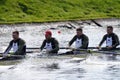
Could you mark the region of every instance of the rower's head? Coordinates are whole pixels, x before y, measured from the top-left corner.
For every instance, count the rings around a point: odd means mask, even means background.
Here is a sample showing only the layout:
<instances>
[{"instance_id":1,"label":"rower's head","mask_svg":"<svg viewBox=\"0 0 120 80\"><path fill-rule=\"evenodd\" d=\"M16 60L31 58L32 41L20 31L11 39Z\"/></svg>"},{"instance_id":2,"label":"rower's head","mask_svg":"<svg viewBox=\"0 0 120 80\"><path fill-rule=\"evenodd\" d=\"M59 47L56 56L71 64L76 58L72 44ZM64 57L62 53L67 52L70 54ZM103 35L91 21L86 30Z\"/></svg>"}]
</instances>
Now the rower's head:
<instances>
[{"instance_id":1,"label":"rower's head","mask_svg":"<svg viewBox=\"0 0 120 80\"><path fill-rule=\"evenodd\" d=\"M19 32L17 31L13 31L12 36L14 40L17 40L19 37Z\"/></svg>"},{"instance_id":2,"label":"rower's head","mask_svg":"<svg viewBox=\"0 0 120 80\"><path fill-rule=\"evenodd\" d=\"M111 26L107 26L107 34L109 34L113 33L113 27Z\"/></svg>"},{"instance_id":3,"label":"rower's head","mask_svg":"<svg viewBox=\"0 0 120 80\"><path fill-rule=\"evenodd\" d=\"M50 39L52 36L52 32L48 30L48 31L45 32L45 37L46 39Z\"/></svg>"},{"instance_id":4,"label":"rower's head","mask_svg":"<svg viewBox=\"0 0 120 80\"><path fill-rule=\"evenodd\" d=\"M82 28L77 28L76 30L77 36L81 36L83 33L83 32Z\"/></svg>"}]
</instances>

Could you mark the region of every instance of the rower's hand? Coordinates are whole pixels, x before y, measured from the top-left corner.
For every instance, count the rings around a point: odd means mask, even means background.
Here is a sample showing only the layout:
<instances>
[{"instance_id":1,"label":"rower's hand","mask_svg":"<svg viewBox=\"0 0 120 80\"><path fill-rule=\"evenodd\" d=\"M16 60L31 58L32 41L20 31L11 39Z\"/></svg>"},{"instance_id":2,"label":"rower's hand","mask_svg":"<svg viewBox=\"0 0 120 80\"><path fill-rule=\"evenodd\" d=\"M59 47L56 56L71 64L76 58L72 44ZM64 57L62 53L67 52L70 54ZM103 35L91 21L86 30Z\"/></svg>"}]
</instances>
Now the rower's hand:
<instances>
[{"instance_id":1,"label":"rower's hand","mask_svg":"<svg viewBox=\"0 0 120 80\"><path fill-rule=\"evenodd\" d=\"M70 47L68 48L73 51L77 49Z\"/></svg>"},{"instance_id":2,"label":"rower's hand","mask_svg":"<svg viewBox=\"0 0 120 80\"><path fill-rule=\"evenodd\" d=\"M106 48L108 49L112 49L114 47L110 46L108 47Z\"/></svg>"},{"instance_id":3,"label":"rower's hand","mask_svg":"<svg viewBox=\"0 0 120 80\"><path fill-rule=\"evenodd\" d=\"M3 53L2 57L3 55L3 58L8 57L6 56L8 55Z\"/></svg>"},{"instance_id":4,"label":"rower's hand","mask_svg":"<svg viewBox=\"0 0 120 80\"><path fill-rule=\"evenodd\" d=\"M10 54L3 54L3 58L10 57L12 55Z\"/></svg>"},{"instance_id":5,"label":"rower's hand","mask_svg":"<svg viewBox=\"0 0 120 80\"><path fill-rule=\"evenodd\" d=\"M42 52L41 48L40 51L41 52Z\"/></svg>"},{"instance_id":6,"label":"rower's hand","mask_svg":"<svg viewBox=\"0 0 120 80\"><path fill-rule=\"evenodd\" d=\"M101 50L101 46L99 46L95 48L99 49L97 50Z\"/></svg>"},{"instance_id":7,"label":"rower's hand","mask_svg":"<svg viewBox=\"0 0 120 80\"><path fill-rule=\"evenodd\" d=\"M70 49L72 48L70 46L69 43L67 48Z\"/></svg>"},{"instance_id":8,"label":"rower's hand","mask_svg":"<svg viewBox=\"0 0 120 80\"><path fill-rule=\"evenodd\" d=\"M47 54L51 53L52 50L46 50L46 52Z\"/></svg>"},{"instance_id":9,"label":"rower's hand","mask_svg":"<svg viewBox=\"0 0 120 80\"><path fill-rule=\"evenodd\" d=\"M68 49L72 49L71 50L73 49L68 43Z\"/></svg>"}]
</instances>

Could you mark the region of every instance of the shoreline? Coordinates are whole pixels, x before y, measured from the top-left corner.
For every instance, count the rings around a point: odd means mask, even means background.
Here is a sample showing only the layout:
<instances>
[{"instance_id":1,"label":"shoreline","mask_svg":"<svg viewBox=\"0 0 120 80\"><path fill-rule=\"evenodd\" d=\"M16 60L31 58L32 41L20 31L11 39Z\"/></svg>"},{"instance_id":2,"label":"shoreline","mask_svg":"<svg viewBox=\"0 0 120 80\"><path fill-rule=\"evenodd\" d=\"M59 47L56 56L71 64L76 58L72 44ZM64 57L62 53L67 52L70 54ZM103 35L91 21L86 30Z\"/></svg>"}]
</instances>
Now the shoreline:
<instances>
[{"instance_id":1,"label":"shoreline","mask_svg":"<svg viewBox=\"0 0 120 80\"><path fill-rule=\"evenodd\" d=\"M74 21L83 22L87 22L88 20L88 22L92 20L100 22L98 21L109 21L120 20L120 18L98 18L96 19L89 19L81 20L77 19L73 20L61 20L55 21L51 21L37 22L23 22L9 23L10 22L6 23L0 23L0 27L4 26L5 25L12 26L17 25L15 26L19 25L17 26L22 25L26 25L24 24L33 25L38 25L42 24L55 23L68 22L76 22Z\"/></svg>"}]
</instances>

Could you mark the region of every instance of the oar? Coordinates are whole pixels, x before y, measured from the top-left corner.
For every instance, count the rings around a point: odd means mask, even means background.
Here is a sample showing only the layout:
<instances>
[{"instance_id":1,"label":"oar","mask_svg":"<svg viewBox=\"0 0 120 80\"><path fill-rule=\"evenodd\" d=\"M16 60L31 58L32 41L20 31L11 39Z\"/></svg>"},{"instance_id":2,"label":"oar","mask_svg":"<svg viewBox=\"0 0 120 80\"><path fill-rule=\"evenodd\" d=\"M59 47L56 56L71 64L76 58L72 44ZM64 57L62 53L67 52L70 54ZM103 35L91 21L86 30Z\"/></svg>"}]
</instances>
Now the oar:
<instances>
[{"instance_id":1,"label":"oar","mask_svg":"<svg viewBox=\"0 0 120 80\"><path fill-rule=\"evenodd\" d=\"M26 53L40 53L40 51L26 51Z\"/></svg>"},{"instance_id":2,"label":"oar","mask_svg":"<svg viewBox=\"0 0 120 80\"><path fill-rule=\"evenodd\" d=\"M40 49L40 47L28 47L25 49ZM58 49L72 49L69 47L61 47ZM88 47L88 49L97 49L97 47ZM114 50L120 50L120 47L119 47ZM105 47L101 47L101 49L107 49ZM45 48L44 47L44 49L45 49Z\"/></svg>"},{"instance_id":3,"label":"oar","mask_svg":"<svg viewBox=\"0 0 120 80\"><path fill-rule=\"evenodd\" d=\"M25 48L28 49L41 49L38 47L27 47L29 48ZM58 49L71 49L68 47L61 47ZM45 48L44 47L44 49L45 49Z\"/></svg>"},{"instance_id":4,"label":"oar","mask_svg":"<svg viewBox=\"0 0 120 80\"><path fill-rule=\"evenodd\" d=\"M28 49L41 49L38 47L27 47L29 48L25 48ZM72 49L69 47L61 47L58 49ZM89 47L92 48L94 47ZM96 49L95 46L94 48ZM45 47L44 49L46 49Z\"/></svg>"},{"instance_id":5,"label":"oar","mask_svg":"<svg viewBox=\"0 0 120 80\"><path fill-rule=\"evenodd\" d=\"M25 49L41 49L38 47L28 47ZM58 49L72 49L69 47L61 47ZM87 49L96 49L96 47L90 47ZM46 49L45 47L44 49Z\"/></svg>"},{"instance_id":6,"label":"oar","mask_svg":"<svg viewBox=\"0 0 120 80\"><path fill-rule=\"evenodd\" d=\"M28 50L32 50L30 51L26 51L26 53L37 53L35 52L40 53L40 51L33 51L36 50L41 49L37 47L30 47L26 49ZM67 47L61 47L58 49L69 49L73 51L74 50L78 50L73 48ZM79 51L87 51L87 49L79 49ZM44 49L45 49L45 48L44 47Z\"/></svg>"}]
</instances>

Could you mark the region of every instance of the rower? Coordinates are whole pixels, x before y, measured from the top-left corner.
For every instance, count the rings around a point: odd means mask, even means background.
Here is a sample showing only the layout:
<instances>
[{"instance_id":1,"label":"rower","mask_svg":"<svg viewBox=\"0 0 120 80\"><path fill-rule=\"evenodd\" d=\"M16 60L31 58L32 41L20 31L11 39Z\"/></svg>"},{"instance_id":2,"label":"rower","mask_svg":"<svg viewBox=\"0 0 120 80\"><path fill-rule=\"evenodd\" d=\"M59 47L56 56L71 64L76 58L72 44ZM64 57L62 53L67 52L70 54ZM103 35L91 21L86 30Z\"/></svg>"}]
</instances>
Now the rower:
<instances>
[{"instance_id":1,"label":"rower","mask_svg":"<svg viewBox=\"0 0 120 80\"><path fill-rule=\"evenodd\" d=\"M16 55L26 55L26 45L24 40L20 38L19 37L19 32L18 31L14 31L12 34L13 40L10 41L9 45L3 54L3 55L7 54Z\"/></svg>"},{"instance_id":2,"label":"rower","mask_svg":"<svg viewBox=\"0 0 120 80\"><path fill-rule=\"evenodd\" d=\"M118 36L114 33L113 32L113 27L112 26L108 26L107 29L107 34L104 35L103 38L100 43L98 47L100 50L101 45L105 42L103 41L106 41L106 45L105 49L108 50L115 50L116 48L119 44L119 40Z\"/></svg>"},{"instance_id":3,"label":"rower","mask_svg":"<svg viewBox=\"0 0 120 80\"><path fill-rule=\"evenodd\" d=\"M58 41L54 38L52 36L52 32L48 30L48 31L45 32L45 39L42 44L40 48L40 52L41 51L45 48L46 49L46 53L48 53L57 54L59 49L59 45Z\"/></svg>"},{"instance_id":4,"label":"rower","mask_svg":"<svg viewBox=\"0 0 120 80\"><path fill-rule=\"evenodd\" d=\"M87 49L88 47L89 41L88 37L84 34L83 35L83 31L82 28L78 28L77 30L76 28L76 33L77 33L72 39L69 43L69 48L73 43L74 41L75 43L75 49Z\"/></svg>"}]
</instances>

